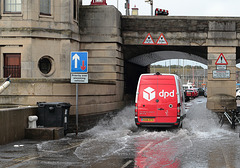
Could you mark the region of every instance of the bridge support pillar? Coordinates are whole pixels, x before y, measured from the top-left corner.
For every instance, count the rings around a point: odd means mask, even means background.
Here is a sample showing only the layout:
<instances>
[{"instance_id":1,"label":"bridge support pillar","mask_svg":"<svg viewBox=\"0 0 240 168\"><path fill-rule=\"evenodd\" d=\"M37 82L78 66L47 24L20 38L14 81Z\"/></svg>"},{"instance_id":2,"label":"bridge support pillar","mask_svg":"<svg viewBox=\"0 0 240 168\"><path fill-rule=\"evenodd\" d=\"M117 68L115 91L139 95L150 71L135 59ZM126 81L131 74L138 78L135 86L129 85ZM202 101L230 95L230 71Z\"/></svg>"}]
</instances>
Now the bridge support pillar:
<instances>
[{"instance_id":1,"label":"bridge support pillar","mask_svg":"<svg viewBox=\"0 0 240 168\"><path fill-rule=\"evenodd\" d=\"M218 112L223 112L223 106L227 107L229 109L235 109L236 107L236 97L235 99L236 93L236 47L208 47L208 73L207 94L207 108L213 111ZM225 66L221 66L221 67L215 64L221 53L222 53L224 57L225 57L228 64ZM230 75L228 75L229 70L230 71Z\"/></svg>"},{"instance_id":2,"label":"bridge support pillar","mask_svg":"<svg viewBox=\"0 0 240 168\"><path fill-rule=\"evenodd\" d=\"M79 23L80 37L81 41L80 46L81 51L88 51L88 70L89 80L88 84L83 84L79 85L79 102L71 105L76 106L77 104L79 111L79 130L83 130L88 129L90 125L94 125L95 119L97 120L103 114L115 111L123 108L125 104L124 99L124 61L122 48L121 25L121 14L115 7L106 5L94 5L90 6L81 6L80 9L79 19L81 22ZM71 116L75 115L74 113L70 113Z\"/></svg>"}]
</instances>

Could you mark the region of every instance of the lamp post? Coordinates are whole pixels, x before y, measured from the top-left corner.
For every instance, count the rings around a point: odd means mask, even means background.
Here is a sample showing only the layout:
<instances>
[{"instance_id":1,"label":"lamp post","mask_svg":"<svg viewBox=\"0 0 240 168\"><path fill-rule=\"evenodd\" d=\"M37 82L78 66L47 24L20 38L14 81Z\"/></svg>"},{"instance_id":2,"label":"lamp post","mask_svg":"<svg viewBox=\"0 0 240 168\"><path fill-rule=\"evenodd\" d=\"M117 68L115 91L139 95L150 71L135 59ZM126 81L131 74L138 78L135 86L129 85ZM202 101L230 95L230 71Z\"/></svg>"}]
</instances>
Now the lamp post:
<instances>
[{"instance_id":1,"label":"lamp post","mask_svg":"<svg viewBox=\"0 0 240 168\"><path fill-rule=\"evenodd\" d=\"M153 16L153 0L145 0L146 3L150 3L151 7L151 16Z\"/></svg>"}]
</instances>

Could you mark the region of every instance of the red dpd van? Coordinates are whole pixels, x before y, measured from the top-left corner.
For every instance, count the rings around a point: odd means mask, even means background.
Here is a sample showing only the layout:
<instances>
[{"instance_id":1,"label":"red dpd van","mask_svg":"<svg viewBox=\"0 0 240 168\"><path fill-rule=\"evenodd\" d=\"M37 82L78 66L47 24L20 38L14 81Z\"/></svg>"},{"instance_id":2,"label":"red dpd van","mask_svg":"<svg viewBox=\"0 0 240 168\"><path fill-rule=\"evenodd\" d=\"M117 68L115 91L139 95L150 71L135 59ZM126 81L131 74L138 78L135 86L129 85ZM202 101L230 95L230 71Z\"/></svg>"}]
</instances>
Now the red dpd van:
<instances>
[{"instance_id":1,"label":"red dpd van","mask_svg":"<svg viewBox=\"0 0 240 168\"><path fill-rule=\"evenodd\" d=\"M158 72L155 74L142 74L139 79L136 93L135 106L135 122L137 126L154 127L166 127L173 126L182 127L182 121L185 117L184 112L184 94L181 83L180 79L177 75L173 74L161 74Z\"/></svg>"}]
</instances>

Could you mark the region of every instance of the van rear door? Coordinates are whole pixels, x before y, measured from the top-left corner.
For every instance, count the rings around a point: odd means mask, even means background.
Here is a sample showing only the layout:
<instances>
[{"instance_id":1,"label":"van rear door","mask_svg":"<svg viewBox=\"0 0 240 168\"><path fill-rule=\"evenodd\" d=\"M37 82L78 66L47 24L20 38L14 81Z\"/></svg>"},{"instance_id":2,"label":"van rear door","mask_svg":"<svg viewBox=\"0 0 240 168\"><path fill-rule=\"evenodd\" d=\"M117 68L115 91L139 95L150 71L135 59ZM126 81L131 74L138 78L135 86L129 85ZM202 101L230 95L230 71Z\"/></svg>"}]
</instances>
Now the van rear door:
<instances>
[{"instance_id":1,"label":"van rear door","mask_svg":"<svg viewBox=\"0 0 240 168\"><path fill-rule=\"evenodd\" d=\"M158 115L157 108L158 108L157 105L158 105L156 101L157 97L158 89L157 84L158 86L158 76L154 75L143 75L140 80L138 94L137 106L138 110L139 122L156 122L156 116Z\"/></svg>"},{"instance_id":2,"label":"van rear door","mask_svg":"<svg viewBox=\"0 0 240 168\"><path fill-rule=\"evenodd\" d=\"M138 113L138 118L139 122L143 122L164 123L173 123L177 121L177 94L175 77L172 75L143 75L141 78L139 85L137 105Z\"/></svg>"},{"instance_id":3,"label":"van rear door","mask_svg":"<svg viewBox=\"0 0 240 168\"><path fill-rule=\"evenodd\" d=\"M157 97L158 95L158 106L157 110L158 114L157 113L158 119L157 117L157 122L162 123L173 123L177 121L177 103L178 105L177 96L177 89L176 85L177 85L175 77L172 75L159 75L158 90L159 91Z\"/></svg>"}]
</instances>

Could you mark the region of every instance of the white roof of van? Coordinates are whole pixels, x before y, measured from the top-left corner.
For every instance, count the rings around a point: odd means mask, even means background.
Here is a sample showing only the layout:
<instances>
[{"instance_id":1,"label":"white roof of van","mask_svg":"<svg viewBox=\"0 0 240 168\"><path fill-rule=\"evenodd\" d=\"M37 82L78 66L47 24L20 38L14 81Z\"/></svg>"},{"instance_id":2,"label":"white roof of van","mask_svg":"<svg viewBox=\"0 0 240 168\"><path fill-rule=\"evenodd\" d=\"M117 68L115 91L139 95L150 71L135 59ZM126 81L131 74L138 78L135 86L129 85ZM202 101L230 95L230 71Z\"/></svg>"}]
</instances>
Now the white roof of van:
<instances>
[{"instance_id":1,"label":"white roof of van","mask_svg":"<svg viewBox=\"0 0 240 168\"><path fill-rule=\"evenodd\" d=\"M163 73L158 74L160 75L173 76L177 78L179 78L179 76L175 74L171 74ZM141 76L148 75L156 75L156 73L144 73L146 74L141 74Z\"/></svg>"}]
</instances>

